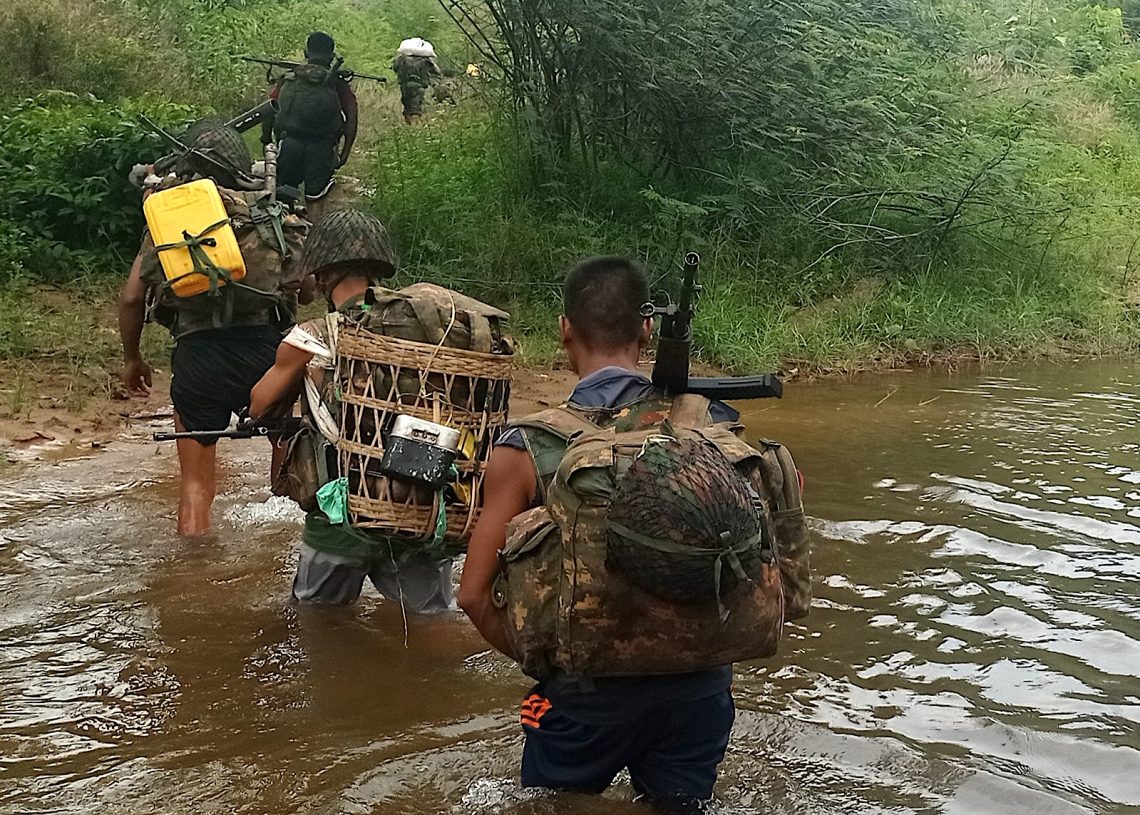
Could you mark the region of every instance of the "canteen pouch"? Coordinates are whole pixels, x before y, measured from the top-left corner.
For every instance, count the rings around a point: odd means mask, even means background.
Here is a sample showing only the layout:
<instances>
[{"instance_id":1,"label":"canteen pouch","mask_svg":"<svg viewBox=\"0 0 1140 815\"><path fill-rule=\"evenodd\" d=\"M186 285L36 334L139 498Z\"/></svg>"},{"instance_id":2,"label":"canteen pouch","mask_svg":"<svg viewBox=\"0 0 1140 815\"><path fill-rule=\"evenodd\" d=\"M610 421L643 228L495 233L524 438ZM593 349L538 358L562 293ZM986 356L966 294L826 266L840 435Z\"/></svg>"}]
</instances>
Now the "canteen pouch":
<instances>
[{"instance_id":1,"label":"canteen pouch","mask_svg":"<svg viewBox=\"0 0 1140 815\"><path fill-rule=\"evenodd\" d=\"M415 418L405 414L397 417L389 434L381 465L383 474L404 481L426 486L437 490L443 488L451 479L451 471L458 451L460 436L458 431L436 423Z\"/></svg>"}]
</instances>

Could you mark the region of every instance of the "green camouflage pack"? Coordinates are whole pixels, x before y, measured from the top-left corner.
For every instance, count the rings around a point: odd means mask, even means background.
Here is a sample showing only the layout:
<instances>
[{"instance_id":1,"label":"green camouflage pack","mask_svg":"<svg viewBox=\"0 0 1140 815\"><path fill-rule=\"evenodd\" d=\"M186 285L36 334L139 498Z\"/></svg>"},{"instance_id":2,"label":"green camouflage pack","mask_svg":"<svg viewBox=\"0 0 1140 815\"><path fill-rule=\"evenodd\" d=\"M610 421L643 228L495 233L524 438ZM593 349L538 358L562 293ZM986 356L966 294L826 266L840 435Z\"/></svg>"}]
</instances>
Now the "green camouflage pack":
<instances>
[{"instance_id":1,"label":"green camouflage pack","mask_svg":"<svg viewBox=\"0 0 1140 815\"><path fill-rule=\"evenodd\" d=\"M768 444L758 451L738 437L740 426L710 423L706 399L687 395L673 401L651 400L615 411L583 411L557 407L518 422L535 464L544 505L520 515L510 523L495 592L497 602L505 607L517 657L525 672L539 679L557 673L588 677L680 673L774 654L786 615L805 611L810 598L807 538L794 464L781 446ZM631 570L617 568L611 555L613 500L640 451L661 436L707 447L728 462L757 499L756 514L769 548L766 558L746 557L748 573L699 602L666 600L631 576ZM785 602L786 595L797 605L794 609Z\"/></svg>"},{"instance_id":2,"label":"green camouflage pack","mask_svg":"<svg viewBox=\"0 0 1140 815\"><path fill-rule=\"evenodd\" d=\"M299 66L283 78L278 96L279 109L274 123L282 136L294 136L308 139L337 138L343 129L342 108L337 84L340 80L333 76L331 68L319 65L308 64Z\"/></svg>"},{"instance_id":3,"label":"green camouflage pack","mask_svg":"<svg viewBox=\"0 0 1140 815\"><path fill-rule=\"evenodd\" d=\"M280 234L260 223L271 216L263 210L262 193L232 191L218 187L241 251L246 270L245 276L239 283L220 287L215 293L208 292L185 298L176 296L167 283L158 254L148 234L144 240L141 251L142 259L141 277L149 291L149 318L167 327L176 339L198 331L229 327L271 324L285 329L295 321L298 295L302 278L300 258L308 225L295 216L287 215L282 218Z\"/></svg>"}]
</instances>

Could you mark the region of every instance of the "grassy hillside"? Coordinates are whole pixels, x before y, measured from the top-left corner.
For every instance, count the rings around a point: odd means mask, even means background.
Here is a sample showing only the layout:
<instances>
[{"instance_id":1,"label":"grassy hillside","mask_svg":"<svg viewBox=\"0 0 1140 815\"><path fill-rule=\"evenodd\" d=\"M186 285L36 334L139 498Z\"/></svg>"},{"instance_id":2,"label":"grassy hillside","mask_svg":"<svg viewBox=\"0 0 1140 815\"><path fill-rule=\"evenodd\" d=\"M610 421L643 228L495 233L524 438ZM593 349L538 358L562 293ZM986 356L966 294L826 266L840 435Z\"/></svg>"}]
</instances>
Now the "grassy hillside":
<instances>
[{"instance_id":1,"label":"grassy hillside","mask_svg":"<svg viewBox=\"0 0 1140 815\"><path fill-rule=\"evenodd\" d=\"M1065 353L1133 353L1140 337L1140 256L1134 215L1140 174L1140 61L1134 40L1138 7L1067 0L788 0L760 6L739 0L695 0L664 6L604 0L585 4L544 0L545 23L533 33L496 1L461 3L465 33L434 0L114 0L13 0L0 6L0 34L13 46L0 55L5 110L0 127L0 357L114 367L114 331L78 349L67 345L74 332L45 328L68 316L54 299L42 319L27 320L28 291L42 284L82 289L84 314L102 314L134 250L140 223L137 196L124 182L127 167L160 148L135 122L140 111L173 125L205 112L234 113L264 93L264 75L234 55L298 56L305 34L316 27L332 32L352 68L382 73L403 36L426 35L458 66L477 60L485 76L464 86L459 107L437 106L417 129L399 125L395 88L363 89L366 134L348 172L360 180L364 201L390 224L403 261L402 280L432 278L509 307L533 359L551 358L559 279L572 260L591 253L620 251L644 260L661 289L669 286L685 250L701 251L705 285L697 325L702 356L741 372L773 367L846 368L964 353L987 357Z\"/></svg>"}]
</instances>

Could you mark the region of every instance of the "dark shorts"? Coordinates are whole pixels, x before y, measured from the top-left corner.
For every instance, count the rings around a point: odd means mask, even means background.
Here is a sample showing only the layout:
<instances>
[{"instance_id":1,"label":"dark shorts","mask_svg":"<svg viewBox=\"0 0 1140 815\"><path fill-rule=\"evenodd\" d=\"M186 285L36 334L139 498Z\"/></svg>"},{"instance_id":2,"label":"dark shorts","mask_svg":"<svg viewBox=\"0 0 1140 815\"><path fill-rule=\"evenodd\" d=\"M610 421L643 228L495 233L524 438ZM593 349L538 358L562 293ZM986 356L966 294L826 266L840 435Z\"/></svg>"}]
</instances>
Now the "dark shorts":
<instances>
[{"instance_id":1,"label":"dark shorts","mask_svg":"<svg viewBox=\"0 0 1140 815\"><path fill-rule=\"evenodd\" d=\"M174 408L187 431L224 430L230 423L231 415L249 407L251 389L273 365L281 334L275 327L266 325L201 331L183 337L176 343L172 356L171 396Z\"/></svg>"},{"instance_id":2,"label":"dark shorts","mask_svg":"<svg viewBox=\"0 0 1140 815\"><path fill-rule=\"evenodd\" d=\"M329 193L335 183L333 177L337 166L338 158L336 150L336 139L322 139L310 140L298 137L287 136L280 143L277 164L277 183L284 185L299 188L303 185L306 198L313 200L321 199Z\"/></svg>"},{"instance_id":3,"label":"dark shorts","mask_svg":"<svg viewBox=\"0 0 1140 815\"><path fill-rule=\"evenodd\" d=\"M631 700L630 717L602 724L583 721L543 695L541 684L523 702L521 720L525 736L521 776L522 785L596 794L608 787L621 769L628 767L636 793L673 812L695 811L699 803L711 799L718 766L724 757L736 711L729 689L705 697L671 705L646 705L643 700Z\"/></svg>"}]
</instances>

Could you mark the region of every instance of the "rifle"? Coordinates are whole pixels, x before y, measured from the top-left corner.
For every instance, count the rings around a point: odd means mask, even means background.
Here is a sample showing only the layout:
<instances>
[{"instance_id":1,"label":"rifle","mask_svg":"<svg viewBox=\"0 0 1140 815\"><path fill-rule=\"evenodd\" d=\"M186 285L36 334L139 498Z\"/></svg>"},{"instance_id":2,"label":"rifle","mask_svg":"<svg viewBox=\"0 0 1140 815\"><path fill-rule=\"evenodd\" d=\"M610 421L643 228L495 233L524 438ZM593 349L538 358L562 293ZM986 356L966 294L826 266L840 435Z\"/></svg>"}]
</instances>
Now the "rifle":
<instances>
[{"instance_id":1,"label":"rifle","mask_svg":"<svg viewBox=\"0 0 1140 815\"><path fill-rule=\"evenodd\" d=\"M731 400L782 397L783 386L775 374L764 374L741 377L690 377L689 373L692 336L693 302L700 289L697 279L700 259L698 253L690 252L685 255L683 280L679 302L660 306L648 303L642 309L643 317L661 317L656 359L652 374L654 385L670 394L693 393L710 399Z\"/></svg>"},{"instance_id":2,"label":"rifle","mask_svg":"<svg viewBox=\"0 0 1140 815\"><path fill-rule=\"evenodd\" d=\"M180 439L190 439L206 442L215 441L222 438L233 439L248 439L260 437L272 438L293 436L302 429L302 420L299 416L278 419L257 421L248 418L239 420L235 428L217 431L155 432L152 439L157 442L176 441Z\"/></svg>"},{"instance_id":3,"label":"rifle","mask_svg":"<svg viewBox=\"0 0 1140 815\"><path fill-rule=\"evenodd\" d=\"M239 56L241 60L266 66L266 74L267 82L273 82L273 68L289 71L295 70L306 63L302 63L282 60L260 58L249 56ZM356 78L384 83L388 82L386 77L370 75L355 72L350 69L340 67L339 62L335 70L336 74L342 81L349 82Z\"/></svg>"}]
</instances>

